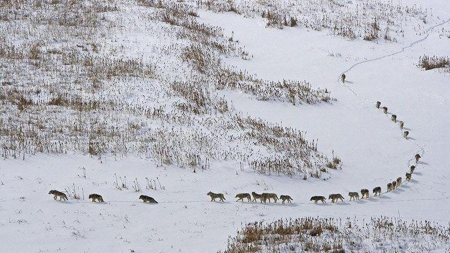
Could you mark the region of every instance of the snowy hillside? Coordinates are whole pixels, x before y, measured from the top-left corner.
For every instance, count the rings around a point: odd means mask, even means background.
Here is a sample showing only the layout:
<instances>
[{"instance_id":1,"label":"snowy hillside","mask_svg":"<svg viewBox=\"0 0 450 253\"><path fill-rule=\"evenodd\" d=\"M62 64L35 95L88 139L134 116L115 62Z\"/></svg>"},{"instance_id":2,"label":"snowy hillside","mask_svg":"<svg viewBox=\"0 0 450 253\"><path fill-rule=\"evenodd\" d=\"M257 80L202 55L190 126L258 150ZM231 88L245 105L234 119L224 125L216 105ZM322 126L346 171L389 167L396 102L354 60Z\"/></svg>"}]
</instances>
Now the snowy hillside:
<instances>
[{"instance_id":1,"label":"snowy hillside","mask_svg":"<svg viewBox=\"0 0 450 253\"><path fill-rule=\"evenodd\" d=\"M450 55L450 6L442 1L269 1L102 1L29 0L0 2L0 111L0 142L2 146L0 166L0 252L291 252L314 251L399 252L450 251L450 195L447 154L450 149L450 106L450 68L448 64L426 71L419 65L424 56L447 60ZM235 194L269 192L293 197L292 203L236 202ZM349 201L348 193L370 190L370 198ZM68 196L68 201L54 200L49 190L60 190ZM210 202L209 191L224 194L225 201ZM402 176L402 185L388 193L386 186ZM105 203L92 203L88 196L93 193L102 194ZM327 196L339 192L345 199L332 204ZM158 204L141 203L140 195L152 196ZM325 196L327 203L309 201L315 195ZM416 167L409 182L404 176L412 166ZM374 187L382 187L381 196L372 196ZM414 157L417 153L421 156L417 164Z\"/></svg>"}]
</instances>

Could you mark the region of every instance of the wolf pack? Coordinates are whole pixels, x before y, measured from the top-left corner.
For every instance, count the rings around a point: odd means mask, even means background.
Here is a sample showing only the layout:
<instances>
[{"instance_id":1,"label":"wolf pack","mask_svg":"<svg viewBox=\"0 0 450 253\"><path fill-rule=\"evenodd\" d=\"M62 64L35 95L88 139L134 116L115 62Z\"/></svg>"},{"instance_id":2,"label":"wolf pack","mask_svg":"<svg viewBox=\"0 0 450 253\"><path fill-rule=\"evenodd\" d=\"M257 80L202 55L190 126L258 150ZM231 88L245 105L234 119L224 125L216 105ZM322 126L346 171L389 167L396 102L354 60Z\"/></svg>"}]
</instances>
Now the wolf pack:
<instances>
[{"instance_id":1,"label":"wolf pack","mask_svg":"<svg viewBox=\"0 0 450 253\"><path fill-rule=\"evenodd\" d=\"M247 200L247 202L256 202L267 204L268 201L270 204L272 199L275 204L278 200L282 200L282 204L288 203L292 203L293 199L288 195L278 195L274 193L268 193L264 192L260 194L254 192L250 193L238 193L235 197L237 202ZM370 191L367 189L360 189L361 196L358 192L348 192L349 201L354 201L362 199L368 199ZM390 192L395 190L400 187L403 181L401 176L395 180L386 184L386 192ZM409 131L403 131L404 127L404 121L397 121L397 115L391 113L391 120L395 123L399 122L399 126L403 133L403 137L408 140ZM53 195L55 201L59 197L59 201L67 201L68 199L65 193L55 190L50 190L49 193ZM217 199L222 202L226 201L224 194L220 193L214 193L210 191L206 194L211 197L211 202L215 202ZM328 195L328 198L333 204L339 201L344 202L344 197L339 193L333 193ZM158 203L154 198L144 195L140 195L139 200L141 200L145 203ZM98 194L94 193L89 195L89 199L92 199L92 202L104 202L103 197ZM416 168L415 165L411 165L408 172L405 175L405 180L410 181ZM326 196L311 196L310 201L326 203ZM377 101L375 105L377 109L382 109L383 114L388 114L388 107L381 107L381 102ZM372 189L373 196L379 196L382 192L381 186L378 186ZM422 155L416 153L414 157L416 165L418 163ZM344 84L345 82L346 74L342 74L341 79Z\"/></svg>"}]
</instances>

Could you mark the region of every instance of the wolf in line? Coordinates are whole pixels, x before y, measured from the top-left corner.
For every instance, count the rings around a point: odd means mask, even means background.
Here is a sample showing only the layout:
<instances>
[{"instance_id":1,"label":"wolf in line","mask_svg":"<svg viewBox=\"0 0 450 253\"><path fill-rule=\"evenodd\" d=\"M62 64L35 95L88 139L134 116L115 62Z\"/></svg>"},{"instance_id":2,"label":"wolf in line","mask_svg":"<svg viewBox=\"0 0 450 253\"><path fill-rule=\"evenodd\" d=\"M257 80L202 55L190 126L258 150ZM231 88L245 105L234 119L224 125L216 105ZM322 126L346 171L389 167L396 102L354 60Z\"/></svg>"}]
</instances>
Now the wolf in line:
<instances>
[{"instance_id":1,"label":"wolf in line","mask_svg":"<svg viewBox=\"0 0 450 253\"><path fill-rule=\"evenodd\" d=\"M223 202L225 200L226 200L223 194L221 193L214 193L210 191L210 192L207 193L207 195L208 195L211 197L211 201L215 201L216 198L220 198L218 199Z\"/></svg>"},{"instance_id":2,"label":"wolf in line","mask_svg":"<svg viewBox=\"0 0 450 253\"><path fill-rule=\"evenodd\" d=\"M375 197L376 196L380 195L382 190L381 191L381 187L376 187L373 189L373 193Z\"/></svg>"},{"instance_id":3,"label":"wolf in line","mask_svg":"<svg viewBox=\"0 0 450 253\"><path fill-rule=\"evenodd\" d=\"M349 192L350 202L353 198L353 200L359 200L360 196L359 198L359 193L357 192Z\"/></svg>"},{"instance_id":4,"label":"wolf in line","mask_svg":"<svg viewBox=\"0 0 450 253\"><path fill-rule=\"evenodd\" d=\"M61 198L60 199L60 201L65 200L65 201L68 200L67 195L62 192L55 190L50 190L48 194L53 194L54 196L54 200L57 200L57 197Z\"/></svg>"},{"instance_id":5,"label":"wolf in line","mask_svg":"<svg viewBox=\"0 0 450 253\"><path fill-rule=\"evenodd\" d=\"M415 166L413 164L410 168L410 174L413 174L415 170Z\"/></svg>"},{"instance_id":6,"label":"wolf in line","mask_svg":"<svg viewBox=\"0 0 450 253\"><path fill-rule=\"evenodd\" d=\"M393 181L392 184L393 189L397 189L398 185L397 187L397 182L395 181Z\"/></svg>"},{"instance_id":7,"label":"wolf in line","mask_svg":"<svg viewBox=\"0 0 450 253\"><path fill-rule=\"evenodd\" d=\"M417 155L416 153L415 158L416 163L418 163L418 162L421 157L418 153Z\"/></svg>"},{"instance_id":8,"label":"wolf in line","mask_svg":"<svg viewBox=\"0 0 450 253\"><path fill-rule=\"evenodd\" d=\"M101 195L97 194L90 194L89 197L89 199L92 199L92 202L96 202L96 201L100 202L104 202L104 201Z\"/></svg>"},{"instance_id":9,"label":"wolf in line","mask_svg":"<svg viewBox=\"0 0 450 253\"><path fill-rule=\"evenodd\" d=\"M402 131L404 127L404 122L403 121L399 121L399 126Z\"/></svg>"},{"instance_id":10,"label":"wolf in line","mask_svg":"<svg viewBox=\"0 0 450 253\"><path fill-rule=\"evenodd\" d=\"M253 198L252 202L256 202L257 199L261 200L260 201L261 204L263 200L263 198L262 194L259 194L255 192L252 192L252 196Z\"/></svg>"},{"instance_id":11,"label":"wolf in line","mask_svg":"<svg viewBox=\"0 0 450 253\"><path fill-rule=\"evenodd\" d=\"M396 188L400 187L400 186L402 183L402 177L398 177L396 180Z\"/></svg>"},{"instance_id":12,"label":"wolf in line","mask_svg":"<svg viewBox=\"0 0 450 253\"><path fill-rule=\"evenodd\" d=\"M346 76L347 75L343 74L342 73L341 78L342 83L345 83Z\"/></svg>"},{"instance_id":13,"label":"wolf in line","mask_svg":"<svg viewBox=\"0 0 450 253\"><path fill-rule=\"evenodd\" d=\"M376 103L376 108L379 109L381 105L381 103L382 102L378 101Z\"/></svg>"},{"instance_id":14,"label":"wolf in line","mask_svg":"<svg viewBox=\"0 0 450 253\"><path fill-rule=\"evenodd\" d=\"M389 192L393 190L393 188L392 183L388 183L387 186L387 192Z\"/></svg>"},{"instance_id":15,"label":"wolf in line","mask_svg":"<svg viewBox=\"0 0 450 253\"><path fill-rule=\"evenodd\" d=\"M264 193L260 194L262 195L262 200L265 204L268 199L269 202L270 204L270 199L273 199L275 203L277 202L278 198L277 194L273 193Z\"/></svg>"},{"instance_id":16,"label":"wolf in line","mask_svg":"<svg viewBox=\"0 0 450 253\"><path fill-rule=\"evenodd\" d=\"M404 131L403 135L405 139L408 139L409 131Z\"/></svg>"},{"instance_id":17,"label":"wolf in line","mask_svg":"<svg viewBox=\"0 0 450 253\"><path fill-rule=\"evenodd\" d=\"M369 198L369 190L367 189L361 189L361 195L362 193L361 199L365 198L363 197Z\"/></svg>"},{"instance_id":18,"label":"wolf in line","mask_svg":"<svg viewBox=\"0 0 450 253\"><path fill-rule=\"evenodd\" d=\"M409 181L411 180L411 174L410 173L406 173L405 177L406 175L406 180Z\"/></svg>"},{"instance_id":19,"label":"wolf in line","mask_svg":"<svg viewBox=\"0 0 450 253\"><path fill-rule=\"evenodd\" d=\"M331 198L332 202L333 203L334 203L340 199L343 203L343 201L344 199L342 195L340 194L330 194L329 197L330 200Z\"/></svg>"},{"instance_id":20,"label":"wolf in line","mask_svg":"<svg viewBox=\"0 0 450 253\"><path fill-rule=\"evenodd\" d=\"M382 107L383 113L386 114L387 114L388 110L388 108L386 107Z\"/></svg>"},{"instance_id":21,"label":"wolf in line","mask_svg":"<svg viewBox=\"0 0 450 253\"><path fill-rule=\"evenodd\" d=\"M240 200L243 202L243 201L245 197L248 201L249 203L251 200L251 195L248 193L240 193L238 194L237 194L235 198L239 198L236 201L236 202Z\"/></svg>"},{"instance_id":22,"label":"wolf in line","mask_svg":"<svg viewBox=\"0 0 450 253\"><path fill-rule=\"evenodd\" d=\"M320 201L323 203L326 203L326 198L323 196L315 196L311 197L310 201L314 201L314 203L318 203L316 202Z\"/></svg>"},{"instance_id":23,"label":"wolf in line","mask_svg":"<svg viewBox=\"0 0 450 253\"><path fill-rule=\"evenodd\" d=\"M293 203L290 201L294 200L288 195L280 195L280 199L282 200L282 204L286 203L284 202L287 201L289 203Z\"/></svg>"},{"instance_id":24,"label":"wolf in line","mask_svg":"<svg viewBox=\"0 0 450 253\"><path fill-rule=\"evenodd\" d=\"M391 114L391 119L395 124L397 121L397 117L394 113L392 116Z\"/></svg>"},{"instance_id":25,"label":"wolf in line","mask_svg":"<svg viewBox=\"0 0 450 253\"><path fill-rule=\"evenodd\" d=\"M144 201L142 202L144 203L148 202L151 203L158 203L154 198L144 195L140 195L139 199Z\"/></svg>"}]
</instances>

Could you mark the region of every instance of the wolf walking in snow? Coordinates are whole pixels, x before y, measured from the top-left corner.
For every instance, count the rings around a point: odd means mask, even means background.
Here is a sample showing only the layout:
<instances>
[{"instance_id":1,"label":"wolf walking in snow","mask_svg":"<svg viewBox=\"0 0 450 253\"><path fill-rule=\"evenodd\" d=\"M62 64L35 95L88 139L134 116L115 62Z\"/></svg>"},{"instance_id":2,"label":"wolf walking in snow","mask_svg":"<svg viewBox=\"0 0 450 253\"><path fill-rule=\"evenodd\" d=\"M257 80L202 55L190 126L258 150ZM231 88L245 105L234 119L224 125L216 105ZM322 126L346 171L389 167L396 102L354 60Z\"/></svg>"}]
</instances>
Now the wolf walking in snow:
<instances>
[{"instance_id":1,"label":"wolf walking in snow","mask_svg":"<svg viewBox=\"0 0 450 253\"><path fill-rule=\"evenodd\" d=\"M359 200L359 193L357 192L349 192L350 202L353 198L353 200Z\"/></svg>"},{"instance_id":2,"label":"wolf walking in snow","mask_svg":"<svg viewBox=\"0 0 450 253\"><path fill-rule=\"evenodd\" d=\"M415 158L416 163L418 163L418 162L421 157L418 153L417 155L416 153Z\"/></svg>"},{"instance_id":3,"label":"wolf walking in snow","mask_svg":"<svg viewBox=\"0 0 450 253\"><path fill-rule=\"evenodd\" d=\"M100 202L104 202L104 201L101 195L97 194L90 194L89 197L89 199L92 199L92 202L96 202L96 201Z\"/></svg>"},{"instance_id":4,"label":"wolf walking in snow","mask_svg":"<svg viewBox=\"0 0 450 253\"><path fill-rule=\"evenodd\" d=\"M268 199L269 202L270 204L270 199L273 199L275 203L277 202L278 198L277 194L273 193L264 193L260 194L262 195L262 200L265 204Z\"/></svg>"},{"instance_id":5,"label":"wolf walking in snow","mask_svg":"<svg viewBox=\"0 0 450 253\"><path fill-rule=\"evenodd\" d=\"M211 201L215 201L216 197L217 198L221 201L224 202L222 201L226 200L223 194L221 193L214 193L210 191L210 192L207 193L207 196L208 194L211 198Z\"/></svg>"},{"instance_id":6,"label":"wolf walking in snow","mask_svg":"<svg viewBox=\"0 0 450 253\"><path fill-rule=\"evenodd\" d=\"M338 200L340 199L343 203L343 201L344 199L342 195L340 194L330 194L329 197L330 200L331 198L332 202L333 203L334 203Z\"/></svg>"},{"instance_id":7,"label":"wolf walking in snow","mask_svg":"<svg viewBox=\"0 0 450 253\"><path fill-rule=\"evenodd\" d=\"M345 83L346 76L347 75L343 74L342 73L341 78L342 83Z\"/></svg>"},{"instance_id":8,"label":"wolf walking in snow","mask_svg":"<svg viewBox=\"0 0 450 253\"><path fill-rule=\"evenodd\" d=\"M154 198L144 195L140 195L139 199L142 200L143 200L144 203L148 202L151 203L158 203Z\"/></svg>"},{"instance_id":9,"label":"wolf walking in snow","mask_svg":"<svg viewBox=\"0 0 450 253\"><path fill-rule=\"evenodd\" d=\"M321 203L326 203L326 198L323 196L315 196L311 197L310 201L316 201L313 203L317 203L319 201L323 202Z\"/></svg>"},{"instance_id":10,"label":"wolf walking in snow","mask_svg":"<svg viewBox=\"0 0 450 253\"><path fill-rule=\"evenodd\" d=\"M251 200L251 195L248 193L240 193L238 194L237 194L235 198L239 198L236 201L236 202L240 200L243 202L243 201L245 197L248 201L249 203Z\"/></svg>"},{"instance_id":11,"label":"wolf walking in snow","mask_svg":"<svg viewBox=\"0 0 450 253\"><path fill-rule=\"evenodd\" d=\"M373 189L373 193L375 197L376 196L380 195L382 190L381 191L381 187L376 187Z\"/></svg>"},{"instance_id":12,"label":"wolf walking in snow","mask_svg":"<svg viewBox=\"0 0 450 253\"><path fill-rule=\"evenodd\" d=\"M362 193L361 199L365 198L363 197L369 198L369 190L367 189L361 189L361 195Z\"/></svg>"},{"instance_id":13,"label":"wolf walking in snow","mask_svg":"<svg viewBox=\"0 0 450 253\"><path fill-rule=\"evenodd\" d=\"M400 186L402 183L402 177L398 177L396 181L396 188L400 187Z\"/></svg>"},{"instance_id":14,"label":"wolf walking in snow","mask_svg":"<svg viewBox=\"0 0 450 253\"><path fill-rule=\"evenodd\" d=\"M57 197L59 197L61 202L63 200L68 200L67 195L62 192L55 190L50 190L48 194L53 194L54 196L54 200L57 200Z\"/></svg>"},{"instance_id":15,"label":"wolf walking in snow","mask_svg":"<svg viewBox=\"0 0 450 253\"><path fill-rule=\"evenodd\" d=\"M282 204L286 203L284 202L287 201L288 203L292 203L291 202L293 199L288 195L280 195L280 199L282 200Z\"/></svg>"},{"instance_id":16,"label":"wolf walking in snow","mask_svg":"<svg viewBox=\"0 0 450 253\"><path fill-rule=\"evenodd\" d=\"M393 190L393 188L392 183L388 183L387 186L387 192L389 192Z\"/></svg>"},{"instance_id":17,"label":"wolf walking in snow","mask_svg":"<svg viewBox=\"0 0 450 253\"><path fill-rule=\"evenodd\" d=\"M262 194L259 194L255 192L252 192L252 196L253 198L252 202L256 202L257 199L259 199L262 204L263 198Z\"/></svg>"},{"instance_id":18,"label":"wolf walking in snow","mask_svg":"<svg viewBox=\"0 0 450 253\"><path fill-rule=\"evenodd\" d=\"M406 173L405 177L406 175L406 180L409 181L411 180L411 174L410 173Z\"/></svg>"}]
</instances>

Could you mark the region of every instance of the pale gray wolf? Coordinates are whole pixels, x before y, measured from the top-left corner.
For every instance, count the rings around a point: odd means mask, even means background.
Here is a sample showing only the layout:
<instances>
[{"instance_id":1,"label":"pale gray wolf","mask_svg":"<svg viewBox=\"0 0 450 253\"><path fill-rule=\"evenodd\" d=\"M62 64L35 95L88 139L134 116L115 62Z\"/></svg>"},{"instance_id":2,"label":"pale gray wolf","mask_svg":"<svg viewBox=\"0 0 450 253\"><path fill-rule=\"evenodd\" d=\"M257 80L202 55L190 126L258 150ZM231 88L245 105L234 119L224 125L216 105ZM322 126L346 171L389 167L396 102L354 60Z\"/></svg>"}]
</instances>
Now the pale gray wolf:
<instances>
[{"instance_id":1,"label":"pale gray wolf","mask_svg":"<svg viewBox=\"0 0 450 253\"><path fill-rule=\"evenodd\" d=\"M359 200L359 193L357 192L349 192L350 202L353 198L353 200Z\"/></svg>"},{"instance_id":2,"label":"pale gray wolf","mask_svg":"<svg viewBox=\"0 0 450 253\"><path fill-rule=\"evenodd\" d=\"M363 197L369 198L369 190L367 189L361 189L361 195L362 193L361 199L365 198Z\"/></svg>"},{"instance_id":3,"label":"pale gray wolf","mask_svg":"<svg viewBox=\"0 0 450 253\"><path fill-rule=\"evenodd\" d=\"M406 180L409 181L411 180L411 174L410 173L406 173Z\"/></svg>"},{"instance_id":4,"label":"pale gray wolf","mask_svg":"<svg viewBox=\"0 0 450 253\"><path fill-rule=\"evenodd\" d=\"M375 187L373 190L374 197L375 196L382 194L381 193L381 187Z\"/></svg>"},{"instance_id":5,"label":"pale gray wolf","mask_svg":"<svg viewBox=\"0 0 450 253\"><path fill-rule=\"evenodd\" d=\"M410 174L413 174L415 169L415 167L413 164L410 168Z\"/></svg>"},{"instance_id":6,"label":"pale gray wolf","mask_svg":"<svg viewBox=\"0 0 450 253\"><path fill-rule=\"evenodd\" d=\"M342 73L341 78L342 83L345 83L346 76L347 75L343 74Z\"/></svg>"},{"instance_id":7,"label":"pale gray wolf","mask_svg":"<svg viewBox=\"0 0 450 253\"><path fill-rule=\"evenodd\" d=\"M268 199L269 202L270 204L270 199L273 199L275 203L277 202L278 198L277 194L273 193L264 193L260 194L262 195L262 200L265 204Z\"/></svg>"},{"instance_id":8,"label":"pale gray wolf","mask_svg":"<svg viewBox=\"0 0 450 253\"><path fill-rule=\"evenodd\" d=\"M382 107L383 113L386 114L387 114L388 110L388 108L386 107Z\"/></svg>"},{"instance_id":9,"label":"pale gray wolf","mask_svg":"<svg viewBox=\"0 0 450 253\"><path fill-rule=\"evenodd\" d=\"M388 183L387 186L387 192L389 192L393 190L393 188L392 183Z\"/></svg>"},{"instance_id":10,"label":"pale gray wolf","mask_svg":"<svg viewBox=\"0 0 450 253\"><path fill-rule=\"evenodd\" d=\"M253 198L252 202L256 202L257 199L259 199L262 204L263 198L262 194L259 194L255 192L252 192L252 196Z\"/></svg>"},{"instance_id":11,"label":"pale gray wolf","mask_svg":"<svg viewBox=\"0 0 450 253\"><path fill-rule=\"evenodd\" d=\"M418 153L417 155L416 153L415 158L416 163L418 163L418 162L421 157Z\"/></svg>"},{"instance_id":12,"label":"pale gray wolf","mask_svg":"<svg viewBox=\"0 0 450 253\"><path fill-rule=\"evenodd\" d=\"M237 201L241 200L243 203L243 199L246 198L248 201L249 203L251 200L251 195L248 193L240 193L238 194L237 194L235 198L239 198L235 201Z\"/></svg>"},{"instance_id":13,"label":"pale gray wolf","mask_svg":"<svg viewBox=\"0 0 450 253\"><path fill-rule=\"evenodd\" d=\"M286 203L284 202L287 201L288 203L292 203L291 202L293 199L288 195L280 195L280 199L282 200L282 204Z\"/></svg>"},{"instance_id":14,"label":"pale gray wolf","mask_svg":"<svg viewBox=\"0 0 450 253\"><path fill-rule=\"evenodd\" d=\"M322 201L322 203L326 203L326 198L323 196L315 196L311 197L310 201L315 201L316 204L318 201Z\"/></svg>"},{"instance_id":15,"label":"pale gray wolf","mask_svg":"<svg viewBox=\"0 0 450 253\"><path fill-rule=\"evenodd\" d=\"M399 121L400 130L401 129L405 128L404 127L404 122L403 121Z\"/></svg>"},{"instance_id":16,"label":"pale gray wolf","mask_svg":"<svg viewBox=\"0 0 450 253\"><path fill-rule=\"evenodd\" d=\"M331 198L332 202L333 203L334 203L338 200L340 199L343 203L343 199L344 199L342 195L340 194L330 194L329 197L330 200Z\"/></svg>"},{"instance_id":17,"label":"pale gray wolf","mask_svg":"<svg viewBox=\"0 0 450 253\"><path fill-rule=\"evenodd\" d=\"M57 200L57 197L59 197L61 202L63 200L68 200L67 195L62 192L55 190L50 190L48 194L53 194L54 196L54 200Z\"/></svg>"},{"instance_id":18,"label":"pale gray wolf","mask_svg":"<svg viewBox=\"0 0 450 253\"><path fill-rule=\"evenodd\" d=\"M402 177L398 177L396 181L396 188L400 187L400 186L402 182Z\"/></svg>"},{"instance_id":19,"label":"pale gray wolf","mask_svg":"<svg viewBox=\"0 0 450 253\"><path fill-rule=\"evenodd\" d=\"M381 103L382 102L378 101L376 103L376 108L378 108L379 109L381 105Z\"/></svg>"},{"instance_id":20,"label":"pale gray wolf","mask_svg":"<svg viewBox=\"0 0 450 253\"><path fill-rule=\"evenodd\" d=\"M154 198L144 195L140 195L139 199L142 200L143 200L144 203L148 202L151 203L158 203Z\"/></svg>"},{"instance_id":21,"label":"pale gray wolf","mask_svg":"<svg viewBox=\"0 0 450 253\"><path fill-rule=\"evenodd\" d=\"M104 201L101 195L97 194L90 194L89 197L89 199L92 199L92 202L96 202L96 201L100 202L104 202Z\"/></svg>"},{"instance_id":22,"label":"pale gray wolf","mask_svg":"<svg viewBox=\"0 0 450 253\"><path fill-rule=\"evenodd\" d=\"M210 191L210 192L207 193L207 195L208 195L211 197L211 201L215 201L216 198L220 198L218 199L223 202L225 200L226 200L223 194L221 193L214 193Z\"/></svg>"}]
</instances>

